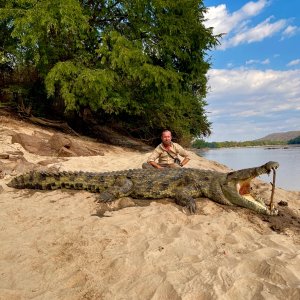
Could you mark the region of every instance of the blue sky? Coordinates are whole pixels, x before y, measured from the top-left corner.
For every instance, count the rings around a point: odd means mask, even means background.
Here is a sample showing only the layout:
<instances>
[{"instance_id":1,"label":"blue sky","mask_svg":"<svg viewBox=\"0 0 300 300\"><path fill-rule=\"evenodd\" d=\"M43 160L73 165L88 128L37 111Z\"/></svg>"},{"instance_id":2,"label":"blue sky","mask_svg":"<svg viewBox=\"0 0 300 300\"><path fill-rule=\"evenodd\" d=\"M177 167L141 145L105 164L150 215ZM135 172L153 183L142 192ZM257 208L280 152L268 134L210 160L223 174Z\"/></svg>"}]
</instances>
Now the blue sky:
<instances>
[{"instance_id":1,"label":"blue sky","mask_svg":"<svg viewBox=\"0 0 300 300\"><path fill-rule=\"evenodd\" d=\"M206 108L209 121L212 122L212 134L206 141L241 141L257 139L271 133L300 130L300 19L299 15L300 7L300 0L265 0L249 1L225 0L221 1L215 0L204 0L205 6L209 8L206 18L206 27L213 27L215 34L224 33L220 46L209 53L212 66L208 74L209 91L206 100L208 104Z\"/></svg>"}]
</instances>

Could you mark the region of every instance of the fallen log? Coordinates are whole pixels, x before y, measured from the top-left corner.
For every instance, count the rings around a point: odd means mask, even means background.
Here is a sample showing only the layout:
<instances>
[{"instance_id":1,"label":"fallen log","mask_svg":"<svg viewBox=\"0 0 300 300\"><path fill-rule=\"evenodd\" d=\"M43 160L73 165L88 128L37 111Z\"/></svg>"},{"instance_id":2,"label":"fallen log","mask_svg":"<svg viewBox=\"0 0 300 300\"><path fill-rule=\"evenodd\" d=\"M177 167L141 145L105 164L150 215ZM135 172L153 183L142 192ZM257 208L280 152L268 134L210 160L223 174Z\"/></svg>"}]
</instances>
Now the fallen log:
<instances>
[{"instance_id":1,"label":"fallen log","mask_svg":"<svg viewBox=\"0 0 300 300\"><path fill-rule=\"evenodd\" d=\"M66 133L71 134L78 136L81 136L71 128L67 123L63 121L51 120L43 118L39 118L32 116L26 118L32 122L32 123L40 125L57 129Z\"/></svg>"}]
</instances>

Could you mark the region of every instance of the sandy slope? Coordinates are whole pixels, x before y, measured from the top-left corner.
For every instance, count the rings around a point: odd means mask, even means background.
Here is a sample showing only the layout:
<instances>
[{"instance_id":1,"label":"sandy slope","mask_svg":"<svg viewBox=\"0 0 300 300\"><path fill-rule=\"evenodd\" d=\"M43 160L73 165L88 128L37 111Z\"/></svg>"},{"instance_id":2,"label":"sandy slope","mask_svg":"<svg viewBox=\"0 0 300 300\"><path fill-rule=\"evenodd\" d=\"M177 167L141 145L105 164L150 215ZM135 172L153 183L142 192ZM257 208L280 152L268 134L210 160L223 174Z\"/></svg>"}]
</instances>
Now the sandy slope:
<instances>
[{"instance_id":1,"label":"sandy slope","mask_svg":"<svg viewBox=\"0 0 300 300\"><path fill-rule=\"evenodd\" d=\"M111 205L111 209L121 206L130 206L119 210L99 214L99 206L94 201L94 195L87 192L55 191L48 192L21 190L15 190L6 186L14 174L21 171L1 173L0 185L0 299L194 299L300 299L300 193L276 189L275 202L282 200L288 201L288 207L279 207L280 215L276 217L261 216L242 208L233 208L219 205L207 199L197 199L197 215L189 215L171 201L145 202L146 206L138 206L130 199L123 199ZM149 154L103 145L105 156L75 157L56 161L50 166L65 170L105 171L140 167ZM18 121L0 117L0 154L9 151L22 151L27 161L35 164L48 158L28 153L18 144L11 144L10 130L31 134L35 131L47 131ZM226 167L193 155L189 167L226 171ZM270 198L270 186L257 180L254 184L264 198Z\"/></svg>"}]
</instances>

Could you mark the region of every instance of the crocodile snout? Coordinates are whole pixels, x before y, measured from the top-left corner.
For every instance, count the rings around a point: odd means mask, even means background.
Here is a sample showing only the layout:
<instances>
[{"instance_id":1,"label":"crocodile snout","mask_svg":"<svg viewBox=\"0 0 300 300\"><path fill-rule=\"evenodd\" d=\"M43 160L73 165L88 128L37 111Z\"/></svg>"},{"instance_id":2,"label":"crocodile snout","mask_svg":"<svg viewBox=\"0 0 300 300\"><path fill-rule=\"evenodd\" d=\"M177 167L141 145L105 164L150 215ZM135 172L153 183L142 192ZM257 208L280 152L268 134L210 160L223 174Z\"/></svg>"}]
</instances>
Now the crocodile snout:
<instances>
[{"instance_id":1,"label":"crocodile snout","mask_svg":"<svg viewBox=\"0 0 300 300\"><path fill-rule=\"evenodd\" d=\"M265 170L269 171L274 170L278 168L279 167L279 163L278 162L270 161L268 162L263 166L267 169Z\"/></svg>"}]
</instances>

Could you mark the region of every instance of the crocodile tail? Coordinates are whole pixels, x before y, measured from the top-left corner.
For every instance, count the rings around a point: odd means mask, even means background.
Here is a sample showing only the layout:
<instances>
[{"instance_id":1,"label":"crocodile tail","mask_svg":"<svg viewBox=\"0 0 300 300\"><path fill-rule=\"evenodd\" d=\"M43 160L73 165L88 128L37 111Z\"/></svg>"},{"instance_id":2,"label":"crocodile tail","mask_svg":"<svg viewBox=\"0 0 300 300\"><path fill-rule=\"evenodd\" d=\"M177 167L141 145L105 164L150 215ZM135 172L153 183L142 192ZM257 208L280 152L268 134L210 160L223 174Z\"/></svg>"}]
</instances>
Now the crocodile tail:
<instances>
[{"instance_id":1,"label":"crocodile tail","mask_svg":"<svg viewBox=\"0 0 300 300\"><path fill-rule=\"evenodd\" d=\"M21 189L30 189L49 190L53 190L62 188L80 190L87 190L91 192L100 192L113 185L115 181L116 175L103 173L95 174L97 173L79 172L66 172L50 173L43 171L31 171L31 172L24 174L18 176L11 180L7 185L14 188Z\"/></svg>"},{"instance_id":2,"label":"crocodile tail","mask_svg":"<svg viewBox=\"0 0 300 300\"><path fill-rule=\"evenodd\" d=\"M9 187L15 188L18 189L28 188L32 188L32 183L34 182L30 182L28 174L22 174L24 175L20 175L12 179L7 185Z\"/></svg>"},{"instance_id":3,"label":"crocodile tail","mask_svg":"<svg viewBox=\"0 0 300 300\"><path fill-rule=\"evenodd\" d=\"M6 186L18 189L27 189L25 188L32 189L53 189L60 188L60 184L59 182L55 183L55 180L51 180L49 183L45 182L44 183L41 179L47 178L52 179L52 177L50 174L42 172L35 172L33 171L28 173L20 175L12 179Z\"/></svg>"},{"instance_id":4,"label":"crocodile tail","mask_svg":"<svg viewBox=\"0 0 300 300\"><path fill-rule=\"evenodd\" d=\"M14 178L7 184L8 187L15 188L22 188L20 184L18 179L20 178L18 177Z\"/></svg>"}]
</instances>

